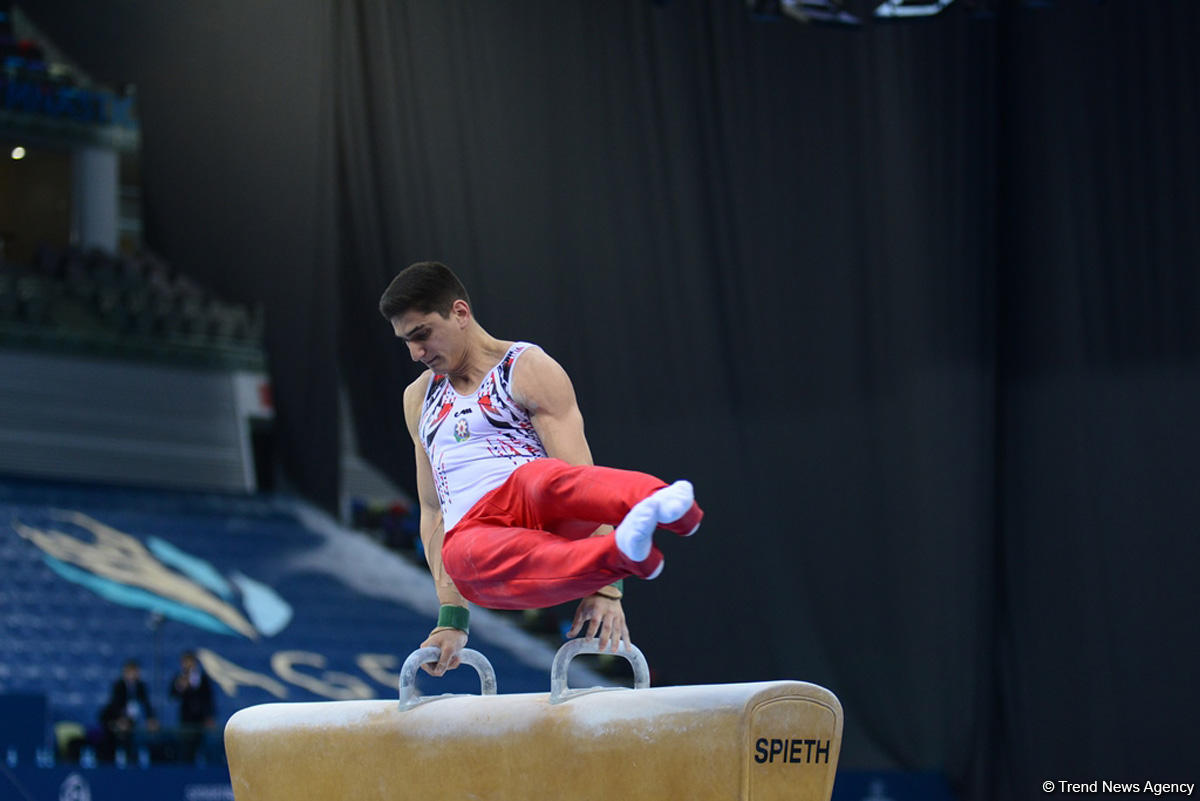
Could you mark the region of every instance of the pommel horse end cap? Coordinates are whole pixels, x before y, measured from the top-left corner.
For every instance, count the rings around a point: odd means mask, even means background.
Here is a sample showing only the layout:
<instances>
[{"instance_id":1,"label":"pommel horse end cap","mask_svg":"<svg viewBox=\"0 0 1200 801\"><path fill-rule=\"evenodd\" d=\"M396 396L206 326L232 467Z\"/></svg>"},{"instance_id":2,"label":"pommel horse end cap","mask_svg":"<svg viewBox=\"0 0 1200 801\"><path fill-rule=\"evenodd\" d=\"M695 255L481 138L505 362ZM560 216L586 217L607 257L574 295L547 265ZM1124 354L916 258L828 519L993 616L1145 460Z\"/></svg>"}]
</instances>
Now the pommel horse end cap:
<instances>
[{"instance_id":1,"label":"pommel horse end cap","mask_svg":"<svg viewBox=\"0 0 1200 801\"><path fill-rule=\"evenodd\" d=\"M483 694L415 697L413 684L418 666L437 659L437 649L421 649L408 658L400 676L401 702L383 700L269 704L242 709L228 721L224 737L236 801L457 801L464 798L491 801L642 801L829 801L842 740L843 712L832 692L807 682L785 681L650 688L644 658L636 648L618 652L633 664L636 688L567 689L567 663L579 653L599 653L597 640L574 640L564 645L554 659L550 694L496 694L494 672L484 656L467 648L461 659L480 673Z\"/></svg>"}]
</instances>

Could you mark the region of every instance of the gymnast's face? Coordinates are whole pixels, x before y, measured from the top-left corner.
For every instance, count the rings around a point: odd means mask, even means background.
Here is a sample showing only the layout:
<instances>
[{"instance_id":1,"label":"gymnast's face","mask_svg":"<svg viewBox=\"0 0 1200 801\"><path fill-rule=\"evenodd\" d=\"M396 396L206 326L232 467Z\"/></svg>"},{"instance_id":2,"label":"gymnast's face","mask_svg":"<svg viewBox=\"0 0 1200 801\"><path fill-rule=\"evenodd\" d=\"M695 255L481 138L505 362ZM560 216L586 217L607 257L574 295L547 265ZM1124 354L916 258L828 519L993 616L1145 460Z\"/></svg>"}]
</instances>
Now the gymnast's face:
<instances>
[{"instance_id":1,"label":"gymnast's face","mask_svg":"<svg viewBox=\"0 0 1200 801\"><path fill-rule=\"evenodd\" d=\"M410 311L391 319L395 334L407 344L412 361L420 362L433 371L445 373L460 359L465 343L465 327L470 315L465 303L457 300L448 317L444 317L436 312L425 313L416 311Z\"/></svg>"}]
</instances>

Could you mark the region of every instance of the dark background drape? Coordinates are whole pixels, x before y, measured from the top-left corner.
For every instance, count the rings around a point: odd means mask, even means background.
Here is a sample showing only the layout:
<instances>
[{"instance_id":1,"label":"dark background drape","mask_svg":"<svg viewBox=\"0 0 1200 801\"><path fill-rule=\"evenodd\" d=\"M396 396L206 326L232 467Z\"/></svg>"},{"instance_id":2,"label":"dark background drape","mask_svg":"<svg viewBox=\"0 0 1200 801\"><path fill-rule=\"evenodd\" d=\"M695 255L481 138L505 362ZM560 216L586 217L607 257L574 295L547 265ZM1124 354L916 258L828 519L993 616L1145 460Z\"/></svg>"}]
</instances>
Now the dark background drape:
<instances>
[{"instance_id":1,"label":"dark background drape","mask_svg":"<svg viewBox=\"0 0 1200 801\"><path fill-rule=\"evenodd\" d=\"M844 766L943 770L964 798L1038 797L1043 779L1191 781L1197 712L1195 631L1200 409L1200 64L1195 53L1200 7L1187 0L1064 2L1042 11L1005 3L987 20L956 4L938 18L853 32L750 19L742 2L357 2L338 0L93 5L42 0L26 10L64 49L100 78L139 85L148 240L170 260L231 297L264 302L284 468L295 487L329 507L337 499L337 382L346 383L363 452L408 489L414 481L399 399L416 372L374 307L385 282L410 261L439 258L460 272L490 333L540 342L572 374L597 462L693 479L709 516L697 539L663 542L669 565L659 581L630 585L627 606L634 634L665 683L695 683L799 677L833 688L847 709Z\"/></svg>"}]
</instances>

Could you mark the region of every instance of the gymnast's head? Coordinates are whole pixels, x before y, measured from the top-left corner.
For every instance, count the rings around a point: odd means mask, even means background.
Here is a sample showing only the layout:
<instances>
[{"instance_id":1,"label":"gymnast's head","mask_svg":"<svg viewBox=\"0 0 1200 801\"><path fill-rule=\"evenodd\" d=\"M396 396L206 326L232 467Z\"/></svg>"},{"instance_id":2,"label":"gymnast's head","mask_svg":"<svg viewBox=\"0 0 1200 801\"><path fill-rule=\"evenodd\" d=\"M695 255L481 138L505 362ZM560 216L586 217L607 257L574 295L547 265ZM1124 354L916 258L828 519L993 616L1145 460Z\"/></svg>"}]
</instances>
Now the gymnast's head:
<instances>
[{"instance_id":1,"label":"gymnast's head","mask_svg":"<svg viewBox=\"0 0 1200 801\"><path fill-rule=\"evenodd\" d=\"M411 311L421 314L436 313L445 319L449 317L456 301L461 299L470 307L470 300L466 289L454 273L442 263L428 261L414 263L395 276L379 300L379 309L385 320L394 321Z\"/></svg>"},{"instance_id":2,"label":"gymnast's head","mask_svg":"<svg viewBox=\"0 0 1200 801\"><path fill-rule=\"evenodd\" d=\"M472 332L480 332L471 312L469 297L463 285L450 269L438 262L420 262L409 266L394 278L380 299L379 310L392 326L395 334L407 344L412 359L434 370L450 370L464 359L464 354L468 352Z\"/></svg>"}]
</instances>

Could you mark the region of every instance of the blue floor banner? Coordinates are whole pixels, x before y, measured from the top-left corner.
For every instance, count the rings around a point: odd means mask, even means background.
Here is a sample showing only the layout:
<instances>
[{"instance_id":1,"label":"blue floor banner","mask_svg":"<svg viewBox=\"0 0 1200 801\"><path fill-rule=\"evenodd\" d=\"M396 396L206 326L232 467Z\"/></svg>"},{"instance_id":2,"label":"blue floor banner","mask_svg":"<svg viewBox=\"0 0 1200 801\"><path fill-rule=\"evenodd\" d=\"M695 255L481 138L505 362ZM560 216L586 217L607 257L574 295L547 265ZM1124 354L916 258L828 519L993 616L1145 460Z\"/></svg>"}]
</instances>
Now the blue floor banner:
<instances>
[{"instance_id":1,"label":"blue floor banner","mask_svg":"<svg viewBox=\"0 0 1200 801\"><path fill-rule=\"evenodd\" d=\"M10 767L0 762L0 799L15 801L235 801L227 767L160 766L147 769L100 766L90 769L67 765L44 769L35 765Z\"/></svg>"},{"instance_id":2,"label":"blue floor banner","mask_svg":"<svg viewBox=\"0 0 1200 801\"><path fill-rule=\"evenodd\" d=\"M943 775L931 772L865 771L839 771L835 783L831 801L956 801Z\"/></svg>"},{"instance_id":3,"label":"blue floor banner","mask_svg":"<svg viewBox=\"0 0 1200 801\"><path fill-rule=\"evenodd\" d=\"M7 766L0 762L0 799L16 801L235 801L227 767L157 766L146 769L131 767L123 769L104 765L89 769L74 764L42 769L34 765ZM831 801L956 801L942 775L933 773L843 771L838 773Z\"/></svg>"}]
</instances>

